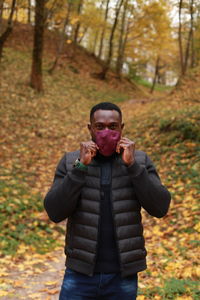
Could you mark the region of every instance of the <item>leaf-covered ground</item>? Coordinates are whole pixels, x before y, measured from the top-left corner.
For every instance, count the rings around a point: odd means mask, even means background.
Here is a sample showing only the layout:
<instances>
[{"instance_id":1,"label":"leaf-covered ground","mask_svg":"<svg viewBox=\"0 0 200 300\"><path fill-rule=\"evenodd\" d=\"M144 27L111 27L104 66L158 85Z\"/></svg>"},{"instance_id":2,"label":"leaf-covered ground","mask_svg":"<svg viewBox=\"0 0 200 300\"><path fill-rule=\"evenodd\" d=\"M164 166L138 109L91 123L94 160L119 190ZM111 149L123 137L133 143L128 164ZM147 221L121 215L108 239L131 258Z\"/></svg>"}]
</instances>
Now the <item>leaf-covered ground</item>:
<instances>
[{"instance_id":1,"label":"leaf-covered ground","mask_svg":"<svg viewBox=\"0 0 200 300\"><path fill-rule=\"evenodd\" d=\"M1 255L0 260L0 299L41 299L50 300L57 299L64 269L64 258L63 251L65 222L55 225L49 221L43 209L43 198L51 184L55 168L64 151L71 151L77 149L80 141L88 139L89 135L86 128L89 110L94 104L103 100L112 101L119 104L123 111L125 124L125 135L136 142L137 148L147 152L156 165L162 180L172 193L172 203L168 215L162 219L156 219L143 212L146 243L148 254L148 270L139 274L139 299L199 299L198 279L200 274L198 264L200 223L198 218L199 206L199 163L200 143L199 122L200 118L199 99L199 89L200 83L199 70L189 76L177 92L154 101L145 98L142 94L136 93L125 83L102 82L90 77L88 72L78 73L67 65L62 67L51 77L47 72L50 61L46 57L44 68L45 94L38 96L28 86L31 52L26 50L7 48L5 54L1 71L1 117L1 145L0 238Z\"/></svg>"}]
</instances>

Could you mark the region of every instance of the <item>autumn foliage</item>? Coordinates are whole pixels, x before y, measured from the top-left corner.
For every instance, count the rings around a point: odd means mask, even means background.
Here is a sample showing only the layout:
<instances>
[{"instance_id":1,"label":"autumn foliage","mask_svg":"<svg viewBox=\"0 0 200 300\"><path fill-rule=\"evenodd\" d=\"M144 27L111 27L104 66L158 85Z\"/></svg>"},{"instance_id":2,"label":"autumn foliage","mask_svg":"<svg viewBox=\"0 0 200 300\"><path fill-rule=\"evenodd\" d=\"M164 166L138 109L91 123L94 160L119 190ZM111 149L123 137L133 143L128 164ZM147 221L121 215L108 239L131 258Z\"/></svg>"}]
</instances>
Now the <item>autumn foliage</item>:
<instances>
[{"instance_id":1,"label":"autumn foliage","mask_svg":"<svg viewBox=\"0 0 200 300\"><path fill-rule=\"evenodd\" d=\"M73 151L79 147L79 142L90 138L87 129L88 113L92 105L103 100L107 100L118 104L123 111L125 126L124 135L136 141L136 147L147 152L155 163L163 182L169 189L172 195L172 204L166 217L158 220L148 215L143 211L144 231L148 253L148 270L139 274L139 300L162 299L188 300L199 299L198 283L200 274L199 263L199 235L200 231L199 206L200 182L199 178L200 164L200 110L199 106L200 84L200 69L198 64L187 70L187 76L181 77L177 86L165 91L156 91L154 97L149 95L149 88L138 86L130 80L116 73L112 63L106 81L99 80L98 74L102 73L102 57L108 46L107 40L112 26L105 14L107 1L102 1L103 10L88 4L88 10L83 10L78 0L76 7L66 6L66 10L62 10L63 5L52 6L53 1L47 1L47 8L53 13L47 19L54 29L45 31L44 40L43 73L45 94L38 94L29 86L32 57L33 30L32 25L15 23L13 30L5 45L1 65L1 75L0 95L1 115L0 122L1 126L0 191L0 287L0 299L42 299L49 300L57 298L64 269L64 258L63 253L65 222L56 225L50 222L43 208L43 198L52 183L55 168L64 151ZM131 66L132 73L134 78L140 77L146 74L143 68L148 60L153 66L159 57L157 80L165 75L166 66L175 68L178 75L179 66L177 62L178 48L174 47L173 38L168 34L170 27L166 14L161 14L167 2L157 1L148 5L143 1L138 1L137 11L145 12L144 18L134 17L134 24L128 17L122 29L124 11L133 9L125 0L120 11L120 19L116 26L113 57L113 63L118 58L117 43L121 34L121 50L124 49L124 59L130 55L139 63ZM64 39L62 51L57 48L62 38L63 23L67 15L72 26L72 35ZM185 21L182 31L183 49L186 49L190 23ZM25 2L29 9L25 23L32 23L34 10L29 1L17 1L18 5ZM80 45L86 35L90 32L86 49ZM148 37L147 43L141 33L141 21ZM56 57L60 57L56 63L56 72L49 72ZM155 26L163 19L165 30ZM160 29L163 36L155 41L155 35ZM148 31L149 17L152 21L153 31ZM189 13L189 6L184 5L182 12ZM21 20L26 17L19 9L18 16ZM100 51L102 31L104 36L102 43L104 50ZM142 43L143 47L141 52L135 50ZM193 46L199 48L198 38ZM137 47L131 49L131 40ZM93 16L94 9L97 13L95 20ZM198 37L198 30L192 33ZM173 53L173 60L167 44ZM131 33L126 37L127 29ZM198 51L195 58L199 60ZM76 38L75 44L71 37ZM100 27L101 34L97 32Z\"/></svg>"}]
</instances>

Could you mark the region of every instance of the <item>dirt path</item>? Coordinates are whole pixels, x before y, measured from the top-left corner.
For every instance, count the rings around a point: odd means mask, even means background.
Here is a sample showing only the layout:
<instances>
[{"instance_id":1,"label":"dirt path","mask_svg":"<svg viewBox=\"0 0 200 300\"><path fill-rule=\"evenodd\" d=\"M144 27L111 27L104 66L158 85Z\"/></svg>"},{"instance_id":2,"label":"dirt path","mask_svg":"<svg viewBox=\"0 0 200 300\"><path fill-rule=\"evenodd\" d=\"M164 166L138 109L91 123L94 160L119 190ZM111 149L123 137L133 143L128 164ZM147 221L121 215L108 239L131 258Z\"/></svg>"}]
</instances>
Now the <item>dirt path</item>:
<instances>
[{"instance_id":1,"label":"dirt path","mask_svg":"<svg viewBox=\"0 0 200 300\"><path fill-rule=\"evenodd\" d=\"M9 257L4 258L4 266L6 267L1 267L0 272L0 299L4 300L13 299L23 299L30 300L28 299L41 300L57 300L59 295L60 287L62 282L65 266L65 256L61 248L54 251L44 255L36 254L25 256L25 260L23 259L16 261L9 260Z\"/></svg>"}]
</instances>

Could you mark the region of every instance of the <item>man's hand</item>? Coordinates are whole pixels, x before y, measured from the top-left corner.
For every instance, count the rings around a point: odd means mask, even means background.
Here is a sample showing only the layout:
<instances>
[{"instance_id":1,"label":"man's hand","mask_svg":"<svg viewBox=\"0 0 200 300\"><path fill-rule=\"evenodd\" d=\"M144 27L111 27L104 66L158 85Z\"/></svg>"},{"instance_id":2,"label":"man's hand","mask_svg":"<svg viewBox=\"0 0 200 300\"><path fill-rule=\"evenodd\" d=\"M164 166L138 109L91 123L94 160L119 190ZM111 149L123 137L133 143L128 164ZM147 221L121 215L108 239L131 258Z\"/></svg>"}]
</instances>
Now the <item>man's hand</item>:
<instances>
[{"instance_id":1,"label":"man's hand","mask_svg":"<svg viewBox=\"0 0 200 300\"><path fill-rule=\"evenodd\" d=\"M98 150L98 146L92 141L87 141L89 142L81 142L80 147L80 162L84 164L84 165L88 165L91 161L94 156L96 156L96 151Z\"/></svg>"},{"instance_id":2,"label":"man's hand","mask_svg":"<svg viewBox=\"0 0 200 300\"><path fill-rule=\"evenodd\" d=\"M118 143L116 148L116 152L119 153L123 150L122 154L122 158L125 164L129 166L133 164L135 162L135 158L134 154L135 150L135 143L127 138L123 137L122 137L120 141Z\"/></svg>"}]
</instances>

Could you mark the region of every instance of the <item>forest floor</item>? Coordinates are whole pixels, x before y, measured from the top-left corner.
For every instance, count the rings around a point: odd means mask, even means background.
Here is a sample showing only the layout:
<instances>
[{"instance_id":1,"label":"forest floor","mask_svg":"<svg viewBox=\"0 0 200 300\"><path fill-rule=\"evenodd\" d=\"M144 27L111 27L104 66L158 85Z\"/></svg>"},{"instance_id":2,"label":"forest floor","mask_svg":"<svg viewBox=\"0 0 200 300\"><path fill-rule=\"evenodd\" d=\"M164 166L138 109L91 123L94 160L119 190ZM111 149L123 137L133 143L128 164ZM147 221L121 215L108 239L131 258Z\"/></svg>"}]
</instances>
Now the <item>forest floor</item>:
<instances>
[{"instance_id":1,"label":"forest floor","mask_svg":"<svg viewBox=\"0 0 200 300\"><path fill-rule=\"evenodd\" d=\"M64 264L65 258L63 253L65 224L52 224L43 209L43 199L52 182L56 165L65 151L73 151L79 147L79 141L89 139L87 128L89 110L94 104L103 100L116 103L122 108L125 124L124 135L136 141L136 147L147 152L155 163L162 181L169 189L172 195L172 203L168 214L162 220L149 216L143 211L144 232L148 254L148 269L139 274L139 293L138 300L158 299L195 300L199 299L198 281L200 275L198 253L200 225L198 216L199 206L198 198L200 190L199 174L200 164L199 154L200 146L199 125L200 113L199 104L200 82L199 69L190 74L182 83L177 91L169 95L165 94L152 98L147 93L137 89L125 80L119 81L111 73L108 80L104 82L91 77L91 71L94 61L82 71L79 61L89 60L88 56L71 63L67 60L63 62L52 76L47 73L52 57L45 57L44 68L44 79L45 93L39 96L28 86L31 60L31 51L20 47L15 49L12 44L7 46L1 68L1 114L0 118L2 150L1 157L0 208L2 212L0 218L0 299L32 299L57 300L64 272Z\"/></svg>"}]
</instances>

